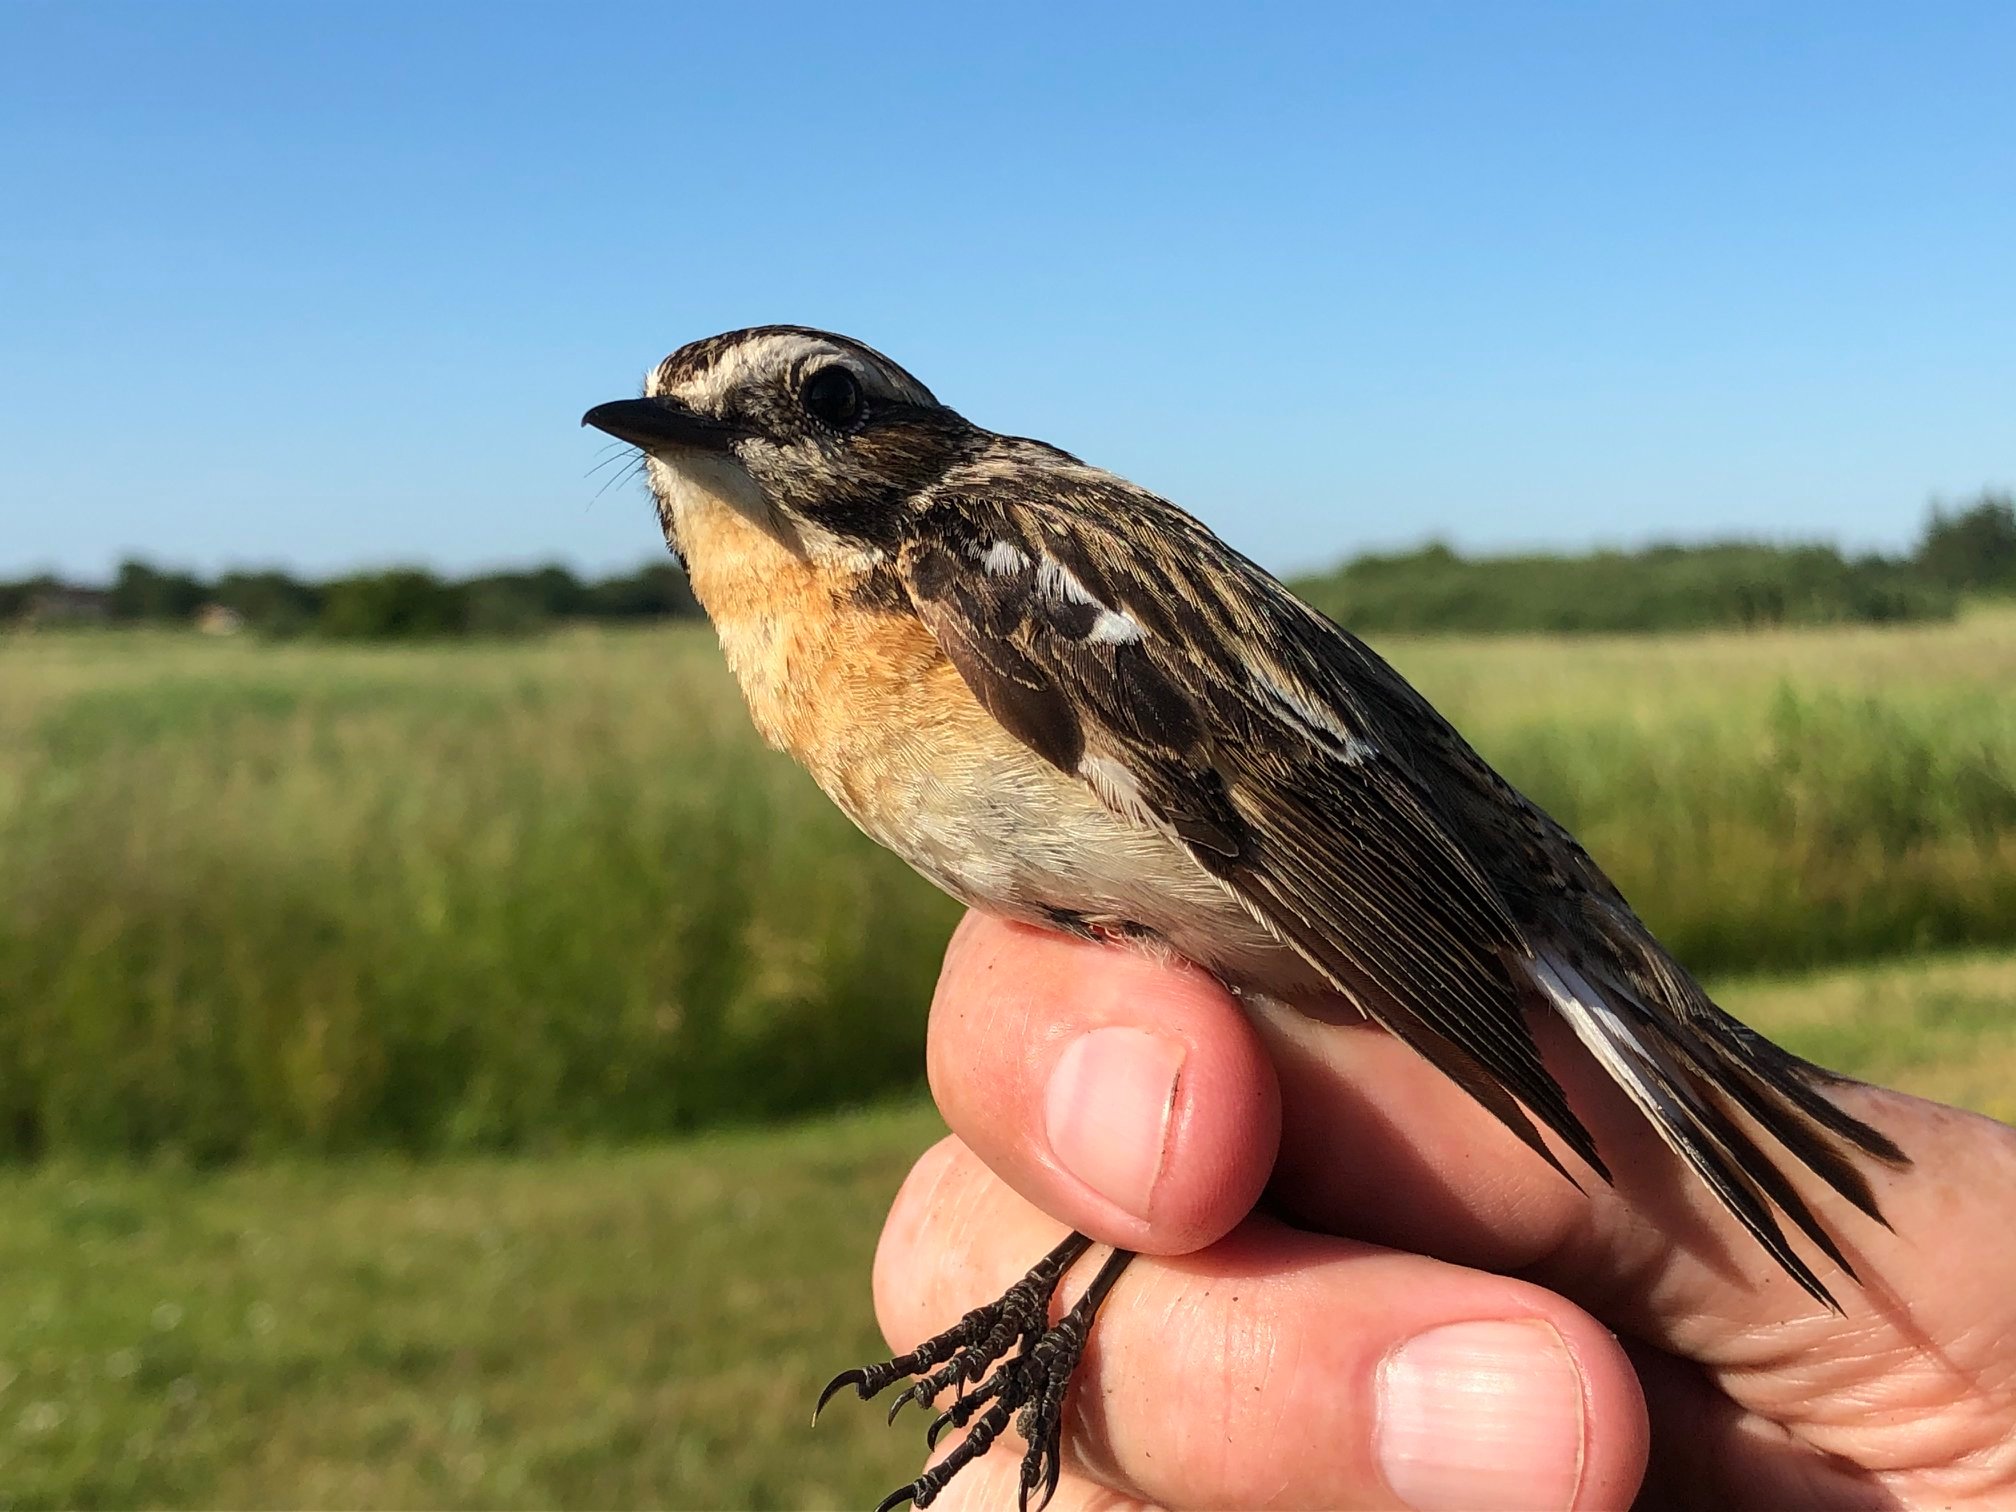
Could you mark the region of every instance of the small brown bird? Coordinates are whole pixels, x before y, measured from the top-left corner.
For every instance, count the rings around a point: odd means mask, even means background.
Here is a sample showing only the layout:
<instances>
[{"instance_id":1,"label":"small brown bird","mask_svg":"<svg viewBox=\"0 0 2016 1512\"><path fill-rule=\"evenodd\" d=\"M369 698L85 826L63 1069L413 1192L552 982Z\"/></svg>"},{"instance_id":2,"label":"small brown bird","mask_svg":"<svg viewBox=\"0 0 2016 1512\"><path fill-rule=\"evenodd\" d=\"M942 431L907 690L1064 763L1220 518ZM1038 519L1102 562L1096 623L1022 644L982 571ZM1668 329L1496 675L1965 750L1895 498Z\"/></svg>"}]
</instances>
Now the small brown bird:
<instances>
[{"instance_id":1,"label":"small brown bird","mask_svg":"<svg viewBox=\"0 0 2016 1512\"><path fill-rule=\"evenodd\" d=\"M1606 1180L1601 1154L1538 1053L1527 1016L1555 1014L1737 1220L1819 1304L1840 1308L1781 1226L1780 1215L1850 1277L1836 1241L1752 1134L1757 1128L1868 1216L1884 1221L1856 1156L1903 1165L1903 1151L1825 1096L1830 1074L1782 1050L1722 1012L1657 942L1577 841L1491 769L1420 695L1377 655L1171 503L1051 446L975 427L893 362L855 340L779 325L733 332L682 346L648 376L644 396L591 408L583 421L643 450L666 539L686 566L763 735L798 758L854 823L964 903L1015 920L1187 957L1240 994L1293 1006L1350 1002L1425 1056L1570 1181L1533 1119ZM865 1398L914 1376L896 1405L959 1391L931 1428L971 1427L956 1451L883 1503L924 1506L1014 1420L1027 1440L1020 1498L1056 1487L1063 1398L1096 1310L1132 1255L1110 1254L1079 1302L1052 1326L1053 1293L1092 1241L1073 1234L1003 1297L910 1354L836 1377Z\"/></svg>"}]
</instances>

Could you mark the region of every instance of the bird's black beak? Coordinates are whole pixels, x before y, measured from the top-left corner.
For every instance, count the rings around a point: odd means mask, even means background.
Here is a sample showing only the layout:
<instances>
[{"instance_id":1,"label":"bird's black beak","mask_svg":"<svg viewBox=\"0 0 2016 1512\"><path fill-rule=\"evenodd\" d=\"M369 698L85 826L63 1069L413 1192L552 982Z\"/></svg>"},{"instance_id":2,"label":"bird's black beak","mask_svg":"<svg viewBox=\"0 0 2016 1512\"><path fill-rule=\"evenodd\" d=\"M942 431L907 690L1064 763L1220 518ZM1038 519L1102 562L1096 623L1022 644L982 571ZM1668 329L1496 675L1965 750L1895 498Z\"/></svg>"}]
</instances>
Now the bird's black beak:
<instances>
[{"instance_id":1,"label":"bird's black beak","mask_svg":"<svg viewBox=\"0 0 2016 1512\"><path fill-rule=\"evenodd\" d=\"M648 451L673 446L724 453L741 432L732 425L695 412L674 401L662 398L636 398L600 404L587 411L580 422Z\"/></svg>"}]
</instances>

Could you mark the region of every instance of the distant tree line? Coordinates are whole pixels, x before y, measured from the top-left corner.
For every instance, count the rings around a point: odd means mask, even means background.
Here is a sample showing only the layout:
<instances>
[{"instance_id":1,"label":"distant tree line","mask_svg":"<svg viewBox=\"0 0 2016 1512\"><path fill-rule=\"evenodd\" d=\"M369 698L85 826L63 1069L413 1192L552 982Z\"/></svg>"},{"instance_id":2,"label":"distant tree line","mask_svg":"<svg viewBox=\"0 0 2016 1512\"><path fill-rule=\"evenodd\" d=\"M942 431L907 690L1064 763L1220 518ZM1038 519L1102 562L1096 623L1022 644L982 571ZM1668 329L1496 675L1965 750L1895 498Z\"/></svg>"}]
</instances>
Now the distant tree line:
<instances>
[{"instance_id":1,"label":"distant tree line","mask_svg":"<svg viewBox=\"0 0 2016 1512\"><path fill-rule=\"evenodd\" d=\"M1354 630L1643 631L1696 627L1917 620L1950 616L1964 594L2016 594L2016 504L2008 492L1986 492L1963 506L1934 506L1914 550L1902 557L1846 556L1833 546L1728 543L1563 555L1466 557L1439 543L1396 554L1364 556L1293 584L1311 602ZM633 621L693 616L698 610L683 573L670 562L645 566L630 574L589 581L558 565L451 580L419 568L397 568L313 582L278 571L231 572L211 580L128 560L108 588L85 587L46 577L0 583L0 621L190 623L203 613L271 635L305 634L358 639L524 634L566 621Z\"/></svg>"},{"instance_id":2,"label":"distant tree line","mask_svg":"<svg viewBox=\"0 0 2016 1512\"><path fill-rule=\"evenodd\" d=\"M682 572L671 562L647 565L629 574L587 581L559 565L452 580L420 568L402 567L311 582L280 571L232 572L210 579L127 560L107 589L91 589L44 577L0 584L0 621L32 620L170 624L189 623L205 612L225 611L228 623L272 635L312 634L340 638L397 638L521 634L576 620L628 621L696 615L699 611Z\"/></svg>"},{"instance_id":3,"label":"distant tree line","mask_svg":"<svg viewBox=\"0 0 2016 1512\"><path fill-rule=\"evenodd\" d=\"M2009 494L1990 492L1957 509L1935 506L1916 546L1905 557L1847 556L1833 546L1724 543L1559 556L1464 557L1440 543L1397 554L1365 556L1293 584L1310 602L1351 628L1370 631L1646 631L1713 626L1759 626L1846 622L1876 623L1950 617L1964 594L2016 594L2016 508Z\"/></svg>"}]
</instances>

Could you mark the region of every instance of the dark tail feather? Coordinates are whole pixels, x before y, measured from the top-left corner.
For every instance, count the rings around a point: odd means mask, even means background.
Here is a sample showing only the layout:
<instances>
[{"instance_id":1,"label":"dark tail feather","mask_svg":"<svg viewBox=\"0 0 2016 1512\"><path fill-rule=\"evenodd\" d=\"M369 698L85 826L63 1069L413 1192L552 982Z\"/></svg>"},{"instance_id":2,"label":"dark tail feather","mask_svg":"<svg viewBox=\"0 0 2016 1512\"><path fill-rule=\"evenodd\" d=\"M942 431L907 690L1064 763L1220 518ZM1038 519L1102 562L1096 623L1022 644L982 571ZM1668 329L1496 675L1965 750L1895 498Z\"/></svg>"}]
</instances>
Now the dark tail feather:
<instances>
[{"instance_id":1,"label":"dark tail feather","mask_svg":"<svg viewBox=\"0 0 2016 1512\"><path fill-rule=\"evenodd\" d=\"M1827 1141L1822 1129L1886 1159L1904 1157L1886 1137L1832 1106L1774 1046L1768 1047L1783 1063L1754 1049L1770 1043L1736 1025L1741 1034L1689 1032L1704 1015L1653 1014L1629 991L1608 982L1604 991L1558 953L1543 950L1531 964L1534 980L1584 1045L1738 1221L1809 1295L1836 1312L1842 1310L1833 1295L1786 1238L1774 1208L1852 1278L1855 1273L1835 1241L1776 1164L1727 1112L1720 1098L1732 1100L1848 1201L1882 1222L1867 1180L1842 1151ZM1716 1021L1734 1025L1702 1000Z\"/></svg>"},{"instance_id":2,"label":"dark tail feather","mask_svg":"<svg viewBox=\"0 0 2016 1512\"><path fill-rule=\"evenodd\" d=\"M1738 1024L1747 1042L1726 1040L1711 1027L1707 1034L1678 1034L1656 1019L1653 1026L1700 1080L1722 1091L1829 1186L1873 1220L1889 1227L1864 1173L1837 1140L1891 1164L1908 1164L1908 1157L1885 1135L1841 1110L1807 1081L1803 1063ZM1716 1010L1716 1018L1734 1023Z\"/></svg>"},{"instance_id":3,"label":"dark tail feather","mask_svg":"<svg viewBox=\"0 0 2016 1512\"><path fill-rule=\"evenodd\" d=\"M1910 1166L1910 1157L1885 1134L1844 1111L1818 1088L1843 1083L1846 1079L1785 1050L1717 1008L1702 995L1696 1020L1711 1051L1730 1066L1740 1066L1805 1116L1871 1156L1897 1167Z\"/></svg>"},{"instance_id":4,"label":"dark tail feather","mask_svg":"<svg viewBox=\"0 0 2016 1512\"><path fill-rule=\"evenodd\" d=\"M1453 1043L1426 1026L1397 1018L1385 1024L1388 1029L1460 1086L1567 1181L1581 1191L1583 1186L1545 1143L1522 1108L1496 1076ZM1606 1182L1613 1179L1585 1126L1568 1113L1566 1123L1555 1117L1545 1117L1549 1127L1567 1142L1577 1155Z\"/></svg>"}]
</instances>

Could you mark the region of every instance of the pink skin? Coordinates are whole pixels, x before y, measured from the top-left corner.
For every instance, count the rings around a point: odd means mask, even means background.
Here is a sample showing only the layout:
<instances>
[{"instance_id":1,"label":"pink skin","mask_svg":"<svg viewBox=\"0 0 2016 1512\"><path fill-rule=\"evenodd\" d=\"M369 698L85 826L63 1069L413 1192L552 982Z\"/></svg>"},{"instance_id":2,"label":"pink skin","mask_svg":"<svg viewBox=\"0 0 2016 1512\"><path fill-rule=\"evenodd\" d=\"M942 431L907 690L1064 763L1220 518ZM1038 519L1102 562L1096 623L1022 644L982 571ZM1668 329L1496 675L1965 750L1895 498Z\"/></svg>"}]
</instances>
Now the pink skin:
<instances>
[{"instance_id":1,"label":"pink skin","mask_svg":"<svg viewBox=\"0 0 2016 1512\"><path fill-rule=\"evenodd\" d=\"M953 939L932 1015L930 1081L954 1135L921 1158L896 1201L876 1260L876 1305L893 1348L906 1349L1007 1287L1069 1227L1143 1252L1102 1311L1067 1417L1067 1471L1055 1506L1608 1507L1629 1505L1642 1484L1660 1507L2009 1507L2016 1497L2016 1130L1879 1088L1844 1087L1842 1099L1912 1152L1915 1170L1874 1175L1894 1236L1804 1182L1869 1286L1822 1268L1847 1316L1823 1313L1730 1226L1602 1079L1552 1042L1546 1048L1621 1179L1577 1193L1410 1051L1370 1025L1255 1024L1212 980L1195 971L972 916ZM1012 1506L1017 1445L967 1470L937 1506Z\"/></svg>"}]
</instances>

